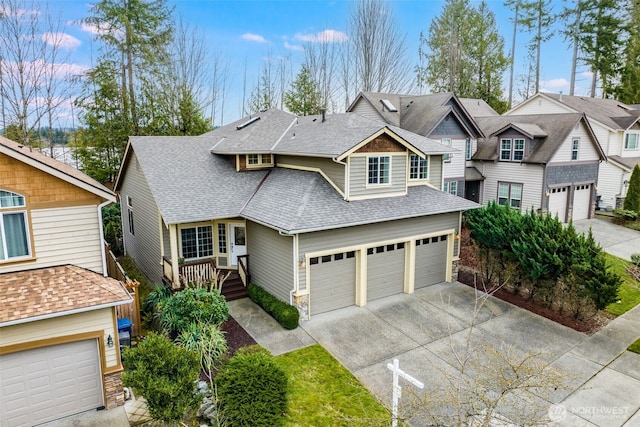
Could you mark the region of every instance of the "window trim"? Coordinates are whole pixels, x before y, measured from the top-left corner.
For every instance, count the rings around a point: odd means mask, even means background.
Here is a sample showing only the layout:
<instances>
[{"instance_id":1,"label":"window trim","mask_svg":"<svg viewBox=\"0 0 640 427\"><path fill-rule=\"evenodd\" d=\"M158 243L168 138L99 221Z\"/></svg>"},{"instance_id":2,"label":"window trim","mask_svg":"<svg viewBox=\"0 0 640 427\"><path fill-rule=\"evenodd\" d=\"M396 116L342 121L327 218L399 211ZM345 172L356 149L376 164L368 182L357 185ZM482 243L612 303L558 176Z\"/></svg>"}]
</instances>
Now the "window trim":
<instances>
[{"instance_id":1,"label":"window trim","mask_svg":"<svg viewBox=\"0 0 640 427\"><path fill-rule=\"evenodd\" d=\"M430 156L427 155L424 159L415 154L411 153L409 157L409 181L423 181L429 179L430 171ZM418 162L416 168L416 177L413 177L414 172L413 169L413 163L412 163L415 158ZM423 178L422 175L426 175Z\"/></svg>"},{"instance_id":2,"label":"window trim","mask_svg":"<svg viewBox=\"0 0 640 427\"><path fill-rule=\"evenodd\" d=\"M632 132L626 132L625 135L624 146L624 150L634 151L640 149L640 132L634 132L636 131ZM635 136L635 138L634 147L630 147L629 144L629 136L632 136L631 135Z\"/></svg>"},{"instance_id":3,"label":"window trim","mask_svg":"<svg viewBox=\"0 0 640 427\"><path fill-rule=\"evenodd\" d=\"M250 154L245 154L245 164L247 169L255 168L270 167L274 167L274 155L271 153L252 153ZM250 156L257 156L257 163L249 163ZM263 162L263 156L266 155L270 156L270 162L268 163Z\"/></svg>"},{"instance_id":4,"label":"window trim","mask_svg":"<svg viewBox=\"0 0 640 427\"><path fill-rule=\"evenodd\" d=\"M511 161L512 157L512 150L513 142L511 138L501 138L500 140L499 151L499 160L502 161ZM508 142L509 145L508 148L504 148L503 143L506 143L504 142ZM503 153L508 153L508 157L507 158L503 158Z\"/></svg>"},{"instance_id":5,"label":"window trim","mask_svg":"<svg viewBox=\"0 0 640 427\"><path fill-rule=\"evenodd\" d=\"M127 196L127 216L128 228L129 234L135 236L134 215L133 207L132 198L131 196Z\"/></svg>"},{"instance_id":6,"label":"window trim","mask_svg":"<svg viewBox=\"0 0 640 427\"><path fill-rule=\"evenodd\" d=\"M471 138L467 138L465 142L465 160L471 160L472 155L471 150L472 152L472 143Z\"/></svg>"},{"instance_id":7,"label":"window trim","mask_svg":"<svg viewBox=\"0 0 640 427\"><path fill-rule=\"evenodd\" d=\"M368 187L391 186L392 166L392 155L376 155L366 156L366 186ZM380 182L381 175L380 160L384 158L388 159L387 160L388 167L387 176L387 182ZM373 159L378 159L377 165L376 182L372 182L370 173L371 161Z\"/></svg>"},{"instance_id":8,"label":"window trim","mask_svg":"<svg viewBox=\"0 0 640 427\"><path fill-rule=\"evenodd\" d=\"M443 181L442 191L449 194L456 195L457 197L458 181L456 180L451 180L447 181ZM455 186L455 193L451 191L453 186L454 188ZM450 185L452 184L456 184L454 186Z\"/></svg>"},{"instance_id":9,"label":"window trim","mask_svg":"<svg viewBox=\"0 0 640 427\"><path fill-rule=\"evenodd\" d=\"M444 146L452 147L452 139L450 138L441 138L441 144L446 145ZM451 163L452 154L450 153L446 153L442 155L443 162L446 163Z\"/></svg>"},{"instance_id":10,"label":"window trim","mask_svg":"<svg viewBox=\"0 0 640 427\"><path fill-rule=\"evenodd\" d=\"M512 143L512 161L522 161L524 160L524 156L526 141L524 138L513 138ZM522 144L522 148L516 148L516 142L521 142ZM520 159L516 159L516 153L520 153L522 157Z\"/></svg>"},{"instance_id":11,"label":"window trim","mask_svg":"<svg viewBox=\"0 0 640 427\"><path fill-rule=\"evenodd\" d=\"M573 139L572 137L571 155L571 159L572 161L576 161L580 158L579 157L580 137L575 137Z\"/></svg>"},{"instance_id":12,"label":"window trim","mask_svg":"<svg viewBox=\"0 0 640 427\"><path fill-rule=\"evenodd\" d=\"M194 260L212 258L216 255L215 248L216 250L217 242L214 232L213 223L198 223L181 225L179 228L178 237L178 241L179 257L188 260ZM187 258L184 254L184 251L182 233L183 230L193 229L196 228L196 257ZM201 256L200 253L200 249L198 241L198 229L204 227L211 227L211 240L212 246L211 251L211 255Z\"/></svg>"},{"instance_id":13,"label":"window trim","mask_svg":"<svg viewBox=\"0 0 640 427\"><path fill-rule=\"evenodd\" d=\"M500 202L500 197L501 199L500 193L501 185L506 185L507 187L508 195L505 202L508 202L508 206L514 209L522 209L523 189L524 185L521 183L502 181L498 181L496 202L500 205L505 205ZM520 199L514 199L513 197L513 186L520 186ZM513 200L519 200L519 206L513 206Z\"/></svg>"},{"instance_id":14,"label":"window trim","mask_svg":"<svg viewBox=\"0 0 640 427\"><path fill-rule=\"evenodd\" d=\"M34 255L31 229L30 216L27 204L27 197L22 194L11 191L3 188L2 191L18 196L22 199L22 204L14 206L0 207L0 242L5 252L8 252L8 248L6 240L6 236L4 220L4 215L9 215L22 214L25 235L26 247L27 254L10 257L8 253L4 254L5 258L0 260L0 264L18 262L33 259Z\"/></svg>"}]
</instances>

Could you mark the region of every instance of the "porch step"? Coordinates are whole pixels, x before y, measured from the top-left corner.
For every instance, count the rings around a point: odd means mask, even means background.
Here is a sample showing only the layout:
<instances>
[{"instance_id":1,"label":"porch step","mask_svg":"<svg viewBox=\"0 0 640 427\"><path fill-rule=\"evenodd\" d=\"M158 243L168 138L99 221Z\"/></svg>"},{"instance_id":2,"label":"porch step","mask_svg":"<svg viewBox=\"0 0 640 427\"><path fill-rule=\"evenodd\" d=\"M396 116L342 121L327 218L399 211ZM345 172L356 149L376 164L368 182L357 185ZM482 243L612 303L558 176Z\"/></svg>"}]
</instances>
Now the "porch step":
<instances>
[{"instance_id":1,"label":"porch step","mask_svg":"<svg viewBox=\"0 0 640 427\"><path fill-rule=\"evenodd\" d=\"M230 301L247 297L247 293L246 288L242 282L239 275L236 273L234 271L224 283L222 287L222 295L225 296L226 300Z\"/></svg>"}]
</instances>

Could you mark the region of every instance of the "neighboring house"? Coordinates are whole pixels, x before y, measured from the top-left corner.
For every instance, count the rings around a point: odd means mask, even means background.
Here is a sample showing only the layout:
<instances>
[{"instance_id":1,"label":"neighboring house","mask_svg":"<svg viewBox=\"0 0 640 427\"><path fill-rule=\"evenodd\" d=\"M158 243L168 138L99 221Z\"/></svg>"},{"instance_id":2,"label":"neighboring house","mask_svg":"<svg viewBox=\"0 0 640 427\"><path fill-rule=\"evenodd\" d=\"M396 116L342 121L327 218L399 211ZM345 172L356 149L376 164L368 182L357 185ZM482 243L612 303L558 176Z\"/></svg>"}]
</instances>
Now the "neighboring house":
<instances>
[{"instance_id":1,"label":"neighboring house","mask_svg":"<svg viewBox=\"0 0 640 427\"><path fill-rule=\"evenodd\" d=\"M130 302L131 298L121 283L104 275L106 268L102 240L101 207L116 200L113 192L75 169L21 145L0 137L0 426L30 426L99 407L112 408L125 402L120 378L122 371L117 333L115 306Z\"/></svg>"},{"instance_id":2,"label":"neighboring house","mask_svg":"<svg viewBox=\"0 0 640 427\"><path fill-rule=\"evenodd\" d=\"M482 177L470 162L471 156L476 149L477 138L484 136L473 117L467 110L467 105L483 115L498 114L482 100L461 100L452 93L445 93L425 95L404 95L369 92L361 92L346 111L357 113L366 117L387 123L440 142L456 149L460 152L444 156L442 190L478 202L480 184Z\"/></svg>"},{"instance_id":3,"label":"neighboring house","mask_svg":"<svg viewBox=\"0 0 640 427\"><path fill-rule=\"evenodd\" d=\"M580 112L585 114L607 157L600 165L597 193L599 209L611 209L622 206L626 194L631 173L635 165L640 163L640 110L615 100L545 93L538 93L504 114L508 115L551 114Z\"/></svg>"},{"instance_id":4,"label":"neighboring house","mask_svg":"<svg viewBox=\"0 0 640 427\"><path fill-rule=\"evenodd\" d=\"M305 317L352 305L364 306L370 300L398 293L412 293L414 289L455 279L461 213L477 204L439 191L442 181L442 156L455 150L422 136L354 114L299 117L272 108L198 137L130 137L115 188L123 203L124 249L153 282L179 286L187 270L213 262L220 268L235 269L282 300L297 305ZM211 269L201 268L198 273L208 275Z\"/></svg>"},{"instance_id":5,"label":"neighboring house","mask_svg":"<svg viewBox=\"0 0 640 427\"><path fill-rule=\"evenodd\" d=\"M484 178L481 196L483 205L492 200L524 211L531 208L542 213L549 212L563 222L593 217L595 208L595 194L599 163L604 160L605 156L592 129L584 114L573 113L569 114L475 117L487 137L478 141L478 150L471 158Z\"/></svg>"}]
</instances>

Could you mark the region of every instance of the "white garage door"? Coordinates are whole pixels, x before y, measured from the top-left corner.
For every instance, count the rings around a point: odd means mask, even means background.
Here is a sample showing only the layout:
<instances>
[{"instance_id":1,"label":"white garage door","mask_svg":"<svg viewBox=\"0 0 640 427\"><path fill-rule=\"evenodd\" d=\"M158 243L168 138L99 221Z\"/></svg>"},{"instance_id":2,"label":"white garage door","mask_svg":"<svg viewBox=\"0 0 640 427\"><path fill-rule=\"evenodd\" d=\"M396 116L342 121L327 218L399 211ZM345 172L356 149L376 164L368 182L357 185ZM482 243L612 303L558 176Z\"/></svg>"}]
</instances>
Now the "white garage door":
<instances>
[{"instance_id":1,"label":"white garage door","mask_svg":"<svg viewBox=\"0 0 640 427\"><path fill-rule=\"evenodd\" d=\"M446 280L447 261L447 243L448 235L443 235L424 239L416 240L415 281L414 288L417 289L439 283Z\"/></svg>"},{"instance_id":2,"label":"white garage door","mask_svg":"<svg viewBox=\"0 0 640 427\"><path fill-rule=\"evenodd\" d=\"M29 350L0 356L0 425L4 427L31 426L103 406L101 374L97 340L93 339Z\"/></svg>"},{"instance_id":3,"label":"white garage door","mask_svg":"<svg viewBox=\"0 0 640 427\"><path fill-rule=\"evenodd\" d=\"M549 199L549 211L554 218L557 214L559 220L562 222L567 222L566 213L568 197L569 192L567 187L560 188L551 189Z\"/></svg>"},{"instance_id":4,"label":"white garage door","mask_svg":"<svg viewBox=\"0 0 640 427\"><path fill-rule=\"evenodd\" d=\"M310 313L314 315L333 310L353 305L355 304L356 275L356 269L355 252L351 251L318 257L310 258L310 276L311 280L310 289Z\"/></svg>"},{"instance_id":5,"label":"white garage door","mask_svg":"<svg viewBox=\"0 0 640 427\"><path fill-rule=\"evenodd\" d=\"M573 212L572 214L573 220L585 219L589 217L591 197L591 185L580 185L575 187L574 195Z\"/></svg>"},{"instance_id":6,"label":"white garage door","mask_svg":"<svg viewBox=\"0 0 640 427\"><path fill-rule=\"evenodd\" d=\"M405 254L405 243L398 243L369 248L367 252L367 299L368 301L404 292Z\"/></svg>"}]
</instances>

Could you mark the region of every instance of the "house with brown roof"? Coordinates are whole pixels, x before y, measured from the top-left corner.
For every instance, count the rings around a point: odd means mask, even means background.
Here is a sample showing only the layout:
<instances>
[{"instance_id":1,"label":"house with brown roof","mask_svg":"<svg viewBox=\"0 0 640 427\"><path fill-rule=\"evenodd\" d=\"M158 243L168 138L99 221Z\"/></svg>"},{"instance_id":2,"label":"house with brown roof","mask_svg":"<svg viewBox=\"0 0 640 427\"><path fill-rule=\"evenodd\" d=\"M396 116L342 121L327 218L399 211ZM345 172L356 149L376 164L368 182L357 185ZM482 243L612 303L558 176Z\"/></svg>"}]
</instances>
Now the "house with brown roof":
<instances>
[{"instance_id":1,"label":"house with brown roof","mask_svg":"<svg viewBox=\"0 0 640 427\"><path fill-rule=\"evenodd\" d=\"M131 298L123 284L106 276L106 260L104 252L101 208L116 200L113 192L79 171L22 145L0 137L0 426L32 426L88 410L121 405L124 399L120 377L123 370L118 343L116 306L130 302Z\"/></svg>"},{"instance_id":2,"label":"house with brown roof","mask_svg":"<svg viewBox=\"0 0 640 427\"><path fill-rule=\"evenodd\" d=\"M298 306L303 318L349 306L363 306L372 300L402 293L412 294L418 288L455 280L462 212L479 206L475 203L442 191L443 157L457 150L415 133L352 113L299 117L277 109L268 109L196 137L130 137L115 188L123 202L123 230L125 250L152 281L176 287L193 277L207 277L213 266L238 272L243 281L260 285L281 300Z\"/></svg>"},{"instance_id":3,"label":"house with brown roof","mask_svg":"<svg viewBox=\"0 0 640 427\"><path fill-rule=\"evenodd\" d=\"M545 115L494 116L475 117L487 137L478 140L478 149L472 157L473 163L484 178L480 199L484 205L492 200L524 211L530 209L543 213L549 212L563 222L593 217L595 209L595 196L599 165L606 157L585 115L577 113Z\"/></svg>"},{"instance_id":4,"label":"house with brown roof","mask_svg":"<svg viewBox=\"0 0 640 427\"><path fill-rule=\"evenodd\" d=\"M626 195L631 174L636 164L640 164L640 109L636 106L626 105L616 100L547 93L538 93L515 107L504 115L512 115L579 113L585 114L592 129L604 151L606 158L599 164L599 179L597 185L597 204L599 209L611 209L622 206Z\"/></svg>"}]
</instances>

